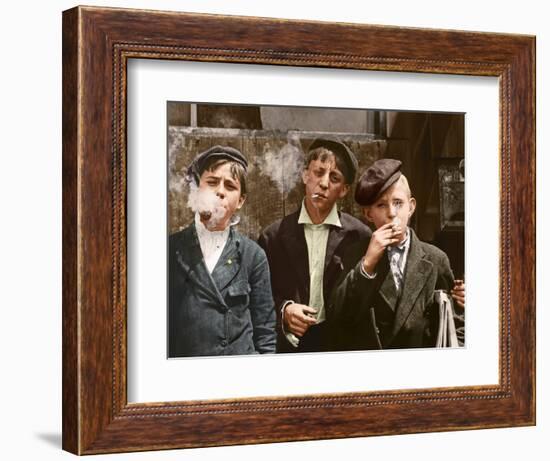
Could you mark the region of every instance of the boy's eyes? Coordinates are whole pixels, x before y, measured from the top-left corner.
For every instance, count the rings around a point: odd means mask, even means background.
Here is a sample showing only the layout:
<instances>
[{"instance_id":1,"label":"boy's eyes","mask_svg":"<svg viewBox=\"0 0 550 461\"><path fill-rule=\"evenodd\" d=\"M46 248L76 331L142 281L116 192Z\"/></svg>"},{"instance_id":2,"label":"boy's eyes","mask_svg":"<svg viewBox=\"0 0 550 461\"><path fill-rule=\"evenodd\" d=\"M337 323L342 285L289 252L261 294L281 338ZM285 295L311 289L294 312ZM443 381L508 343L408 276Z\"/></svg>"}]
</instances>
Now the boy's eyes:
<instances>
[{"instance_id":1,"label":"boy's eyes","mask_svg":"<svg viewBox=\"0 0 550 461\"><path fill-rule=\"evenodd\" d=\"M340 176L336 174L330 174L329 176L329 180L334 183L339 183L341 180ZM315 170L314 173L317 177L322 178L326 173L326 171L324 170Z\"/></svg>"},{"instance_id":2,"label":"boy's eyes","mask_svg":"<svg viewBox=\"0 0 550 461\"><path fill-rule=\"evenodd\" d=\"M391 203L395 207L402 207L402 206L404 202L400 200L397 200ZM384 202L382 202L375 205L379 208L383 208L388 206L388 204Z\"/></svg>"},{"instance_id":3,"label":"boy's eyes","mask_svg":"<svg viewBox=\"0 0 550 461\"><path fill-rule=\"evenodd\" d=\"M237 190L237 186L233 183L229 182L225 182L224 185L227 190L232 190L230 191ZM214 187L218 186L219 183L220 185L220 181L215 179L211 179L206 181L209 186Z\"/></svg>"}]
</instances>

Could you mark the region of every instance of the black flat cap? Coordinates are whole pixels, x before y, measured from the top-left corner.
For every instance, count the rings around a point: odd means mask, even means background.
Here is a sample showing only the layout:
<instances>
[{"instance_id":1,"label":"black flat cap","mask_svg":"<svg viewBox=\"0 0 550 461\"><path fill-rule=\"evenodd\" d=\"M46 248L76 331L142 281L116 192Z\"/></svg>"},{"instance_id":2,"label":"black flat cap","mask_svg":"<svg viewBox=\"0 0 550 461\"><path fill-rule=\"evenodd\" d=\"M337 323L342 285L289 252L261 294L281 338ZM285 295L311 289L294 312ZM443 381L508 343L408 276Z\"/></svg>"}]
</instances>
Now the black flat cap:
<instances>
[{"instance_id":1,"label":"black flat cap","mask_svg":"<svg viewBox=\"0 0 550 461\"><path fill-rule=\"evenodd\" d=\"M400 167L401 169L402 161L386 158L375 161L361 176L357 184L355 192L355 201L362 206L368 206L373 204L381 194L397 181L401 175Z\"/></svg>"},{"instance_id":2,"label":"black flat cap","mask_svg":"<svg viewBox=\"0 0 550 461\"><path fill-rule=\"evenodd\" d=\"M323 138L316 138L309 147L309 151L322 147L330 151L335 155L342 159L345 165L347 171L343 171L347 184L351 184L354 181L358 167L358 163L356 158L352 151L344 144L337 139Z\"/></svg>"},{"instance_id":3,"label":"black flat cap","mask_svg":"<svg viewBox=\"0 0 550 461\"><path fill-rule=\"evenodd\" d=\"M247 170L248 166L247 160L239 150L228 146L222 146L216 145L197 155L191 164L188 168L187 173L195 179L197 184L200 182L200 178L207 164L212 158L221 159L225 159L236 162L242 165L245 171Z\"/></svg>"}]
</instances>

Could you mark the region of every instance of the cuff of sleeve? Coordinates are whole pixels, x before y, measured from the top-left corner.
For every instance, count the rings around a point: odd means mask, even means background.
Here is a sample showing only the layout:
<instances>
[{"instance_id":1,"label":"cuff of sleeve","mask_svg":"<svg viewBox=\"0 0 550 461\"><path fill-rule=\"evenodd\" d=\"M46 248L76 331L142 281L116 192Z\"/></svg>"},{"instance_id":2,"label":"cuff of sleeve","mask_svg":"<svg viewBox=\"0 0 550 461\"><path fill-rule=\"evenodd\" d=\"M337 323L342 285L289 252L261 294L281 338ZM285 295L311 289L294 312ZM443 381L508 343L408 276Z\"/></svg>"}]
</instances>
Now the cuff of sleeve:
<instances>
[{"instance_id":1,"label":"cuff of sleeve","mask_svg":"<svg viewBox=\"0 0 550 461\"><path fill-rule=\"evenodd\" d=\"M369 273L365 271L363 263L364 262L364 258L362 258L360 262L360 272L362 276L368 279L372 279L376 278L377 273L375 271L373 274L369 274Z\"/></svg>"}]
</instances>

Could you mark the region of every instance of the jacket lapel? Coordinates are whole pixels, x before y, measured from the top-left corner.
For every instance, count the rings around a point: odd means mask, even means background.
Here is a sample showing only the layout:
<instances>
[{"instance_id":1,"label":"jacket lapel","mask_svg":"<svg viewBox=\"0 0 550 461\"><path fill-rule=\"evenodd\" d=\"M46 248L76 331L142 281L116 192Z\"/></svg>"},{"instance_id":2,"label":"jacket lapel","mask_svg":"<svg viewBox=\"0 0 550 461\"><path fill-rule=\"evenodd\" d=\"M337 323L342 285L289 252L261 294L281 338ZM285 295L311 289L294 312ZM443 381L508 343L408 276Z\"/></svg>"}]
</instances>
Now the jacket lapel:
<instances>
[{"instance_id":1,"label":"jacket lapel","mask_svg":"<svg viewBox=\"0 0 550 461\"><path fill-rule=\"evenodd\" d=\"M402 294L400 301L397 307L393 330L391 335L388 339L388 345L393 340L403 325L410 314L415 304L417 298L427 281L433 269L433 264L428 260L424 258L425 253L421 246L421 243L411 228L411 241L406 263L404 282Z\"/></svg>"},{"instance_id":2,"label":"jacket lapel","mask_svg":"<svg viewBox=\"0 0 550 461\"><path fill-rule=\"evenodd\" d=\"M231 228L229 237L218 261L211 275L214 282L219 291L222 292L231 282L240 270L241 260L239 248L241 244L240 237L235 232L233 228Z\"/></svg>"},{"instance_id":3,"label":"jacket lapel","mask_svg":"<svg viewBox=\"0 0 550 461\"><path fill-rule=\"evenodd\" d=\"M377 268L377 272L379 276L383 278L379 291L381 297L391 309L393 311L395 311L399 296L396 288L392 272L390 271L388 257L385 252Z\"/></svg>"},{"instance_id":4,"label":"jacket lapel","mask_svg":"<svg viewBox=\"0 0 550 461\"><path fill-rule=\"evenodd\" d=\"M303 297L309 290L310 281L309 274L309 263L306 243L304 229L303 225L298 224L298 220L299 212L292 214L291 218L286 221L284 229L282 230L283 244L289 258L288 260L294 263L289 265L289 270L294 269L295 275L298 281L296 286L301 287L305 290L302 294ZM307 299L301 301L307 303Z\"/></svg>"},{"instance_id":5,"label":"jacket lapel","mask_svg":"<svg viewBox=\"0 0 550 461\"><path fill-rule=\"evenodd\" d=\"M336 278L343 269L343 262L340 256L336 254L336 251L348 232L342 227L330 226L326 249L324 265L324 269L323 284L325 289L332 286Z\"/></svg>"}]
</instances>

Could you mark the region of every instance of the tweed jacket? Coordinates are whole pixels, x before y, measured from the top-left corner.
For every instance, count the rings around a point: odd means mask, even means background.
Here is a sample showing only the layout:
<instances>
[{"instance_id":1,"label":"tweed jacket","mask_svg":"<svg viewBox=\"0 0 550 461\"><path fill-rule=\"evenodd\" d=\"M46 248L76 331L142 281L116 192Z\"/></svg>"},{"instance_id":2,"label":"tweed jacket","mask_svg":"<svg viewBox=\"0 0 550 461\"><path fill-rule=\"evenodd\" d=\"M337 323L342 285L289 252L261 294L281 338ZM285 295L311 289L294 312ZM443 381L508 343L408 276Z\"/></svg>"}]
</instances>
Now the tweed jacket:
<instances>
[{"instance_id":1,"label":"tweed jacket","mask_svg":"<svg viewBox=\"0 0 550 461\"><path fill-rule=\"evenodd\" d=\"M354 350L400 348L434 347L437 336L439 320L438 308L434 301L434 291L440 289L451 291L454 280L447 255L433 245L420 241L411 228L411 240L404 273L404 282L401 295L398 295L389 266L387 255L383 255L376 268L376 277L372 279L365 278L360 272L361 261L368 247L369 238L350 248L344 262L344 272L337 284L327 310L327 316L331 321L332 328L331 335L334 348L338 350ZM464 340L464 313L455 308L454 320L460 345Z\"/></svg>"},{"instance_id":2,"label":"tweed jacket","mask_svg":"<svg viewBox=\"0 0 550 461\"><path fill-rule=\"evenodd\" d=\"M208 271L201 250L194 222L184 230L169 237L169 357L246 354L275 352L276 339L275 324L275 312L272 298L268 263L264 252L257 244L231 228L227 242L211 275Z\"/></svg>"},{"instance_id":3,"label":"tweed jacket","mask_svg":"<svg viewBox=\"0 0 550 461\"><path fill-rule=\"evenodd\" d=\"M299 210L271 224L261 234L258 242L265 251L269 262L273 295L277 314L277 350L283 352L300 352L289 344L282 331L281 308L288 301L307 305L309 301L310 279L308 253L303 224L298 224ZM350 245L371 235L370 229L360 221L348 214L340 212L339 216L342 227L331 226L327 243L323 281L323 292L325 304L327 303L335 283L343 269L342 259L346 249Z\"/></svg>"}]
</instances>

